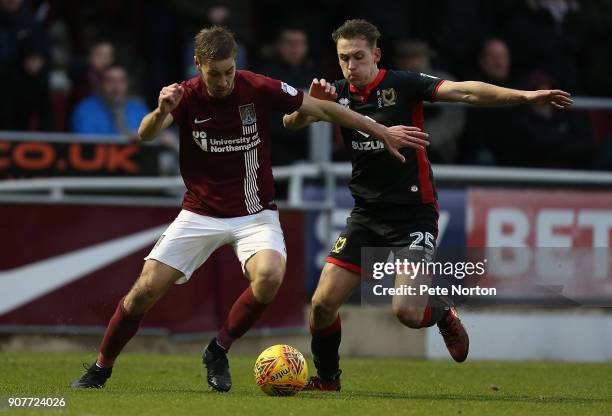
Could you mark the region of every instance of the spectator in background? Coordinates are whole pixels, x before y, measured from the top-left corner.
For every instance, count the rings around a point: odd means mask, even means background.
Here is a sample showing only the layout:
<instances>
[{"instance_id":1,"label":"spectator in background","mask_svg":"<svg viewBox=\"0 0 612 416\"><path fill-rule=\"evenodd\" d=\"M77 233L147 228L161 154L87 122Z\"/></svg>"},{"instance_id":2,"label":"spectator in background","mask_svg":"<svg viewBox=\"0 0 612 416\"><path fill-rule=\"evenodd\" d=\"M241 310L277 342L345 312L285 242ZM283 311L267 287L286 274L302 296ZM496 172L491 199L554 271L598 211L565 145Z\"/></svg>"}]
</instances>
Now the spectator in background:
<instances>
[{"instance_id":1,"label":"spectator in background","mask_svg":"<svg viewBox=\"0 0 612 416\"><path fill-rule=\"evenodd\" d=\"M612 97L612 54L604 52L612 47L612 0L589 0L581 3L581 9L580 18L584 36L581 40L580 65L580 72L585 94L595 96L603 96Z\"/></svg>"},{"instance_id":2,"label":"spectator in background","mask_svg":"<svg viewBox=\"0 0 612 416\"><path fill-rule=\"evenodd\" d=\"M296 26L286 26L280 30L277 38L267 57L266 61L258 71L267 74L270 78L280 79L297 88L304 89L308 88L315 74L313 66L308 56L309 50L308 36L305 30ZM281 113L273 112L271 116L271 131L274 143L272 147L272 166L289 165L297 161L307 159L309 155L308 130L292 131L283 127Z\"/></svg>"},{"instance_id":3,"label":"spectator in background","mask_svg":"<svg viewBox=\"0 0 612 416\"><path fill-rule=\"evenodd\" d=\"M34 128L43 128L38 122L30 123L29 118L32 113L30 105L40 106L31 101L33 90L26 91L27 97L20 96L20 87L30 88L25 84L34 77L38 80L43 79L37 76L46 71L47 51L43 27L34 15L28 1L18 0L0 0L0 78L3 83L2 101L0 99L0 129L10 130ZM19 114L23 109L27 114ZM37 108L32 111L38 112Z\"/></svg>"},{"instance_id":4,"label":"spectator in background","mask_svg":"<svg viewBox=\"0 0 612 416\"><path fill-rule=\"evenodd\" d=\"M452 163L456 161L458 154L458 141L465 124L465 108L458 106L426 106L424 110L425 124L431 140L428 150L430 160L435 163ZM432 68L431 59L436 55L426 42L418 40L401 40L396 43L394 59L394 66L398 69L428 74L446 80L456 80L453 76L446 72Z\"/></svg>"},{"instance_id":5,"label":"spectator in background","mask_svg":"<svg viewBox=\"0 0 612 416\"><path fill-rule=\"evenodd\" d=\"M420 4L425 8L425 13L420 13L413 17L421 23L424 36L419 34L417 37L428 40L435 48L444 61L445 67L461 79L471 78L472 60L478 53L478 49L484 33L489 33L496 23L490 13L486 13L489 3L502 3L502 0L437 0L435 1L428 1L408 2ZM510 0L515 2L520 0Z\"/></svg>"},{"instance_id":6,"label":"spectator in background","mask_svg":"<svg viewBox=\"0 0 612 416\"><path fill-rule=\"evenodd\" d=\"M11 104L14 111L14 125L16 130L37 131L51 131L53 126L53 114L50 95L48 63L44 54L38 50L30 50L23 53L13 80L7 82L6 90L12 90Z\"/></svg>"},{"instance_id":7,"label":"spectator in background","mask_svg":"<svg viewBox=\"0 0 612 416\"><path fill-rule=\"evenodd\" d=\"M488 165L493 165L497 163L496 156L502 153L514 141L513 120L517 109L513 107L489 107L485 108L469 107L467 113L466 128L461 142L460 161L467 164ZM480 81L494 84L508 88L516 88L515 82L511 79L512 61L508 46L504 41L498 38L493 37L484 40L477 61L478 66L475 72L474 79ZM498 128L505 125L503 129Z\"/></svg>"},{"instance_id":8,"label":"spectator in background","mask_svg":"<svg viewBox=\"0 0 612 416\"><path fill-rule=\"evenodd\" d=\"M514 122L517 130L511 143L507 143L496 155L498 162L503 165L549 168L564 168L583 169L588 168L592 165L594 156L594 143L588 119L583 111L552 111L539 104L532 104L525 107L520 107ZM551 76L542 70L534 70L527 77L524 88L552 88L554 83Z\"/></svg>"},{"instance_id":9,"label":"spectator in background","mask_svg":"<svg viewBox=\"0 0 612 416\"><path fill-rule=\"evenodd\" d=\"M268 70L270 78L280 76L291 85L302 88L307 88L312 81L314 72L313 65L309 58L309 43L308 36L305 30L297 26L286 26L280 29L276 40L272 47L269 51L265 52L264 63L261 68Z\"/></svg>"},{"instance_id":10,"label":"spectator in background","mask_svg":"<svg viewBox=\"0 0 612 416\"><path fill-rule=\"evenodd\" d=\"M178 78L191 78L199 75L195 69L193 52L194 48L193 33L197 33L203 25L217 25L227 27L234 32L239 46L237 60L237 69L246 68L247 60L246 48L241 40L246 38L249 33L250 13L251 7L246 0L214 0L204 2L200 0L149 0L142 3L143 9L142 50L147 68L143 77L146 87L146 101L149 106L156 106L158 101L158 92L163 86L171 84Z\"/></svg>"},{"instance_id":11,"label":"spectator in background","mask_svg":"<svg viewBox=\"0 0 612 416\"><path fill-rule=\"evenodd\" d=\"M594 161L592 167L597 170L612 171L612 110L601 110L596 112L591 112L591 117L594 134L594 138L596 142L596 148Z\"/></svg>"},{"instance_id":12,"label":"spectator in background","mask_svg":"<svg viewBox=\"0 0 612 416\"><path fill-rule=\"evenodd\" d=\"M72 114L71 128L74 133L90 134L125 135L136 138L138 128L142 119L150 110L141 101L128 97L128 78L126 70L121 66L115 64L108 67L102 72L99 93L83 100L77 105Z\"/></svg>"},{"instance_id":13,"label":"spectator in background","mask_svg":"<svg viewBox=\"0 0 612 416\"><path fill-rule=\"evenodd\" d=\"M44 44L44 32L42 26L33 13L31 8L29 2L21 0L0 0L0 65L14 64L19 56L20 52L34 48L41 48Z\"/></svg>"},{"instance_id":14,"label":"spectator in background","mask_svg":"<svg viewBox=\"0 0 612 416\"><path fill-rule=\"evenodd\" d=\"M580 3L575 0L525 0L523 10L513 18L508 20L504 32L504 37L508 42L513 53L514 66L519 76L524 77L534 69L542 69L553 77L560 88L577 93L582 93L578 77L578 55L581 45L581 33L583 29L580 24L579 15Z\"/></svg>"},{"instance_id":15,"label":"spectator in background","mask_svg":"<svg viewBox=\"0 0 612 416\"><path fill-rule=\"evenodd\" d=\"M483 82L494 83L500 86L507 87L512 87L513 83L511 80L511 64L510 53L507 44L501 39L493 37L487 39L483 42L481 52L478 60L479 65L477 78Z\"/></svg>"},{"instance_id":16,"label":"spectator in background","mask_svg":"<svg viewBox=\"0 0 612 416\"><path fill-rule=\"evenodd\" d=\"M582 84L586 95L602 97L612 97L612 54L604 52L610 49L612 42L612 0L589 0L581 3L581 25L584 30L584 37L581 41L580 64L580 69ZM593 165L594 169L612 171L612 109L598 109L591 111L591 123L597 146L595 161Z\"/></svg>"},{"instance_id":17,"label":"spectator in background","mask_svg":"<svg viewBox=\"0 0 612 416\"><path fill-rule=\"evenodd\" d=\"M194 41L192 34L198 30L202 23L210 26L214 25L226 27L233 31L235 37L238 44L238 50L236 60L236 65L237 69L243 69L247 67L247 57L246 50L240 35L245 29L238 26L240 17L235 16L235 11L244 8L244 4L239 1L214 1L203 7L201 0L174 0L173 3L180 16L182 16L181 25L185 19L191 20L192 26L183 28L188 32L187 42L183 44L184 65L186 69L185 77L190 78L199 75L193 64L193 59Z\"/></svg>"},{"instance_id":18,"label":"spectator in background","mask_svg":"<svg viewBox=\"0 0 612 416\"><path fill-rule=\"evenodd\" d=\"M115 60L115 50L113 45L107 41L97 41L89 49L86 66L78 71L74 76L74 80L72 90L72 102L77 103L86 98L98 92L99 87L102 74L106 68L113 64Z\"/></svg>"}]
</instances>

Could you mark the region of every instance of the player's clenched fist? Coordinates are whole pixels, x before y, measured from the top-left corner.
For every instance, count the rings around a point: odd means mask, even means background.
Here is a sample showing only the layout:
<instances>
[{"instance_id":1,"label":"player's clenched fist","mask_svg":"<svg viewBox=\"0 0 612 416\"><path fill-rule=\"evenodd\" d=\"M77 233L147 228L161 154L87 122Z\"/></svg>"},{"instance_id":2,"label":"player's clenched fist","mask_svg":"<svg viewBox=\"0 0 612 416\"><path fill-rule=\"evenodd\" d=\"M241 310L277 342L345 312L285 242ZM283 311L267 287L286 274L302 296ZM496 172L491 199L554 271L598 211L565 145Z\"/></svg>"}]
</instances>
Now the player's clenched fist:
<instances>
[{"instance_id":1,"label":"player's clenched fist","mask_svg":"<svg viewBox=\"0 0 612 416\"><path fill-rule=\"evenodd\" d=\"M158 106L160 110L164 113L169 113L177 107L181 100L183 96L184 91L183 87L175 83L168 86L162 88L159 97L158 102Z\"/></svg>"}]
</instances>

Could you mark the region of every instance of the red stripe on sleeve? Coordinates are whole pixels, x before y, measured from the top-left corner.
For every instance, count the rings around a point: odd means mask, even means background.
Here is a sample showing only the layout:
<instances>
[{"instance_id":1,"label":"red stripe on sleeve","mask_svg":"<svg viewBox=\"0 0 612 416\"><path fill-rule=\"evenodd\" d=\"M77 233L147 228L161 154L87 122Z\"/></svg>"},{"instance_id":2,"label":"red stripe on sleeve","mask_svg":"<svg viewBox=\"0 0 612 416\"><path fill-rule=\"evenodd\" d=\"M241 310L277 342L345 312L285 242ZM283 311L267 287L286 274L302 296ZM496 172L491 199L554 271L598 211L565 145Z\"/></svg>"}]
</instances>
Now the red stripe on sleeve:
<instances>
[{"instance_id":1,"label":"red stripe on sleeve","mask_svg":"<svg viewBox=\"0 0 612 416\"><path fill-rule=\"evenodd\" d=\"M446 80L440 80L438 84L437 84L433 93L430 101L432 102L436 100L436 97L438 93L438 91L441 86L445 81Z\"/></svg>"},{"instance_id":2,"label":"red stripe on sleeve","mask_svg":"<svg viewBox=\"0 0 612 416\"><path fill-rule=\"evenodd\" d=\"M418 173L418 177L421 194L421 203L432 203L435 201L433 187L430 174L430 164L427 155L426 150L416 150ZM413 125L423 130L424 129L423 106L423 102L418 102L413 105L412 110L412 121Z\"/></svg>"}]
</instances>

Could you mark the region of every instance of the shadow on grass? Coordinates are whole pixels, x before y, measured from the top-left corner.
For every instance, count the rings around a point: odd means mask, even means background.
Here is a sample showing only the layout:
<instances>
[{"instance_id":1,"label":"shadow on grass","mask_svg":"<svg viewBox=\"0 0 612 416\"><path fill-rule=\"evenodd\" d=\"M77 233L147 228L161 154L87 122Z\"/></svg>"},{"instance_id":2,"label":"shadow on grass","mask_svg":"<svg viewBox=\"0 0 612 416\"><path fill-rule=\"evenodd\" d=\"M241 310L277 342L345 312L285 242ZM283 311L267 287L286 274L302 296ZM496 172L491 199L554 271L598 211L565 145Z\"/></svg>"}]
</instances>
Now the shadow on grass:
<instances>
[{"instance_id":1,"label":"shadow on grass","mask_svg":"<svg viewBox=\"0 0 612 416\"><path fill-rule=\"evenodd\" d=\"M572 398L556 396L514 396L499 394L501 393L481 394L450 395L448 394L414 394L390 392L354 391L343 391L341 394L331 393L306 392L300 393L300 397L316 399L327 398L347 399L351 397L358 398L375 398L396 400L451 401L507 402L548 403L585 404L605 403L611 400L596 398Z\"/></svg>"},{"instance_id":2,"label":"shadow on grass","mask_svg":"<svg viewBox=\"0 0 612 416\"><path fill-rule=\"evenodd\" d=\"M324 400L344 400L354 398L397 400L454 402L518 402L538 404L549 404L553 403L564 404L579 404L583 405L612 402L610 399L598 398L582 398L545 395L537 396L526 396L508 395L498 392L492 392L488 394L446 394L442 393L426 394L417 394L393 392L384 392L353 390L345 390L340 393L306 392L300 392L297 396L301 399ZM106 391L106 395L134 395L151 394L155 395L172 393L179 394L200 395L208 398L216 396L226 398L248 398L266 398L271 397L257 391L237 389L228 393L219 392L206 388L173 387L167 388L157 386L153 388L145 389L138 387L131 388L127 386L119 389L69 389L73 391Z\"/></svg>"}]
</instances>

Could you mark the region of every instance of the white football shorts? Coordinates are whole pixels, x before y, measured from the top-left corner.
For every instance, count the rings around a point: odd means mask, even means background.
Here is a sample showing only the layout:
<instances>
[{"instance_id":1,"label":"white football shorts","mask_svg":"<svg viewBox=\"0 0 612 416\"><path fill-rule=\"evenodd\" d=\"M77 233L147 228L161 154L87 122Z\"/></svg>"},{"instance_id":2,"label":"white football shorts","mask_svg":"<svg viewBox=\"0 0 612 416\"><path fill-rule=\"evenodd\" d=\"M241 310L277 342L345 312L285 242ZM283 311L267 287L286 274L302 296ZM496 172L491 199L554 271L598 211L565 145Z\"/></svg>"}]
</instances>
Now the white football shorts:
<instances>
[{"instance_id":1,"label":"white football shorts","mask_svg":"<svg viewBox=\"0 0 612 416\"><path fill-rule=\"evenodd\" d=\"M283 234L280 224L278 211L264 210L256 214L239 217L227 218L218 218L200 215L183 209L162 235L157 242L145 260L152 259L159 261L182 272L184 276L177 280L177 284L186 283L194 271L202 265L217 248L227 244L232 245L244 271L245 264L249 258L259 251L266 249L271 249L277 251L286 259L286 248Z\"/></svg>"}]
</instances>

